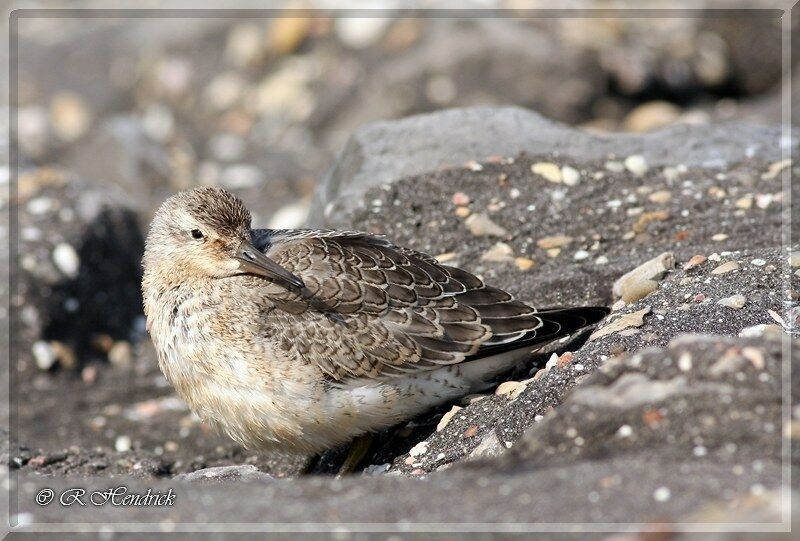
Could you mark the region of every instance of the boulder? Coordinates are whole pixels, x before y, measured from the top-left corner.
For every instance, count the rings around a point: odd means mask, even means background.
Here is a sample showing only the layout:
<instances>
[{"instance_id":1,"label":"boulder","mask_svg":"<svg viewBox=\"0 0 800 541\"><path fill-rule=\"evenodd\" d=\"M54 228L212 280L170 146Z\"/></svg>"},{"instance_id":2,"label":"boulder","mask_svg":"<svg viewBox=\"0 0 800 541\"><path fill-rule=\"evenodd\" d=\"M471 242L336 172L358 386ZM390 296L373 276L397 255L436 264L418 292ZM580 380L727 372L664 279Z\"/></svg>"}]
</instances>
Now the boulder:
<instances>
[{"instance_id":1,"label":"boulder","mask_svg":"<svg viewBox=\"0 0 800 541\"><path fill-rule=\"evenodd\" d=\"M371 188L391 184L399 179L448 168L460 168L472 161L481 162L490 157L514 157L521 153L558 156L560 160L585 162L638 155L650 166L661 167L679 165L717 169L755 157L768 161L781 160L781 132L778 128L727 124L700 126L677 125L644 135L625 134L598 136L547 119L532 111L516 107L476 107L449 110L409 117L398 121L376 122L361 127L352 135L317 191L309 217L311 226L347 227L352 209L369 201L365 196Z\"/></svg>"}]
</instances>

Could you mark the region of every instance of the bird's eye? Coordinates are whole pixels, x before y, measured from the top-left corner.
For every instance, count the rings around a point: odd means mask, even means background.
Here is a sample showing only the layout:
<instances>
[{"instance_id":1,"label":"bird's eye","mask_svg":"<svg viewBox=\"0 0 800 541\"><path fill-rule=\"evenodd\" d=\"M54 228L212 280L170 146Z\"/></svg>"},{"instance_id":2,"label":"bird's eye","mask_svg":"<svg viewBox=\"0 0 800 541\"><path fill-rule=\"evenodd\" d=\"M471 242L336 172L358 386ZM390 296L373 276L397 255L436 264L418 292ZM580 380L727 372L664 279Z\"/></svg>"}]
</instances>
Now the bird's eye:
<instances>
[{"instance_id":1,"label":"bird's eye","mask_svg":"<svg viewBox=\"0 0 800 541\"><path fill-rule=\"evenodd\" d=\"M191 237L196 240L200 240L204 238L203 232L198 229L194 229L190 231L190 233Z\"/></svg>"}]
</instances>

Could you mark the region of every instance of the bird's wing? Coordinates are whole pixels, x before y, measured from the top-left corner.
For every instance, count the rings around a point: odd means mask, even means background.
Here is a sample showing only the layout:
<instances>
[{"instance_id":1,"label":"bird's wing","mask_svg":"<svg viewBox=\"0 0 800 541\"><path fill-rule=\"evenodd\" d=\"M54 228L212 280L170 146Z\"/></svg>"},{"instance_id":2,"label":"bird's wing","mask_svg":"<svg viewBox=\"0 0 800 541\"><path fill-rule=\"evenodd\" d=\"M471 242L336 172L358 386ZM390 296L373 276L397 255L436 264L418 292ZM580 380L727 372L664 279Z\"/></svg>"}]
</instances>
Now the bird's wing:
<instances>
[{"instance_id":1,"label":"bird's wing","mask_svg":"<svg viewBox=\"0 0 800 541\"><path fill-rule=\"evenodd\" d=\"M386 239L361 233L312 230L287 231L259 230L254 233L254 242L269 258L304 281L305 289L276 288L269 298L278 309L270 313L270 325L277 328L281 346L288 354L299 356L314 364L331 379L338 381L356 378L386 378L435 368L526 346L534 346L571 333L602 318L606 311L580 313L581 309L541 312L515 299L507 292L485 285L481 279L463 270L440 264L428 255L395 246Z\"/></svg>"}]
</instances>

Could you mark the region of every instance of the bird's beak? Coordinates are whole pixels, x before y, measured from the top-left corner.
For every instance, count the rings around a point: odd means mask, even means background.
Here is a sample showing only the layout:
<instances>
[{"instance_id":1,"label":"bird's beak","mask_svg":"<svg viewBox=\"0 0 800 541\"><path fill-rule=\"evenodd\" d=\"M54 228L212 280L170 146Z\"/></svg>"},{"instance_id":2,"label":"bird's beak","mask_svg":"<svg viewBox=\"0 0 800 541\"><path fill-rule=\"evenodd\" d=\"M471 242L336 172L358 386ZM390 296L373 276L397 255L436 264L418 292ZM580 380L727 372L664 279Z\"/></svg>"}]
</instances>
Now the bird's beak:
<instances>
[{"instance_id":1,"label":"bird's beak","mask_svg":"<svg viewBox=\"0 0 800 541\"><path fill-rule=\"evenodd\" d=\"M248 273L266 278L282 285L286 288L287 285L296 288L302 289L306 286L301 279L284 268L255 248L251 242L244 240L237 250L234 257L239 263L240 269Z\"/></svg>"}]
</instances>

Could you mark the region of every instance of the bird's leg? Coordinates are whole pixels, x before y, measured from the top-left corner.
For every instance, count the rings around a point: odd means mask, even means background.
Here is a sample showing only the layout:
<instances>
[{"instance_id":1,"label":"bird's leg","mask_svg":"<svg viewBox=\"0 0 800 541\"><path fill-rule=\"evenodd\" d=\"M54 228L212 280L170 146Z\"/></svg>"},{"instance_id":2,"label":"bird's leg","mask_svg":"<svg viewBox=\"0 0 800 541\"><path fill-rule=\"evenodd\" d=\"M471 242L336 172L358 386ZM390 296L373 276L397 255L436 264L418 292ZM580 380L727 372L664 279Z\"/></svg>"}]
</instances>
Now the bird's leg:
<instances>
[{"instance_id":1,"label":"bird's leg","mask_svg":"<svg viewBox=\"0 0 800 541\"><path fill-rule=\"evenodd\" d=\"M337 474L337 477L341 477L353 473L359 464L366 456L369 450L373 440L372 436L369 434L365 434L356 438L351 444L347 455Z\"/></svg>"}]
</instances>

